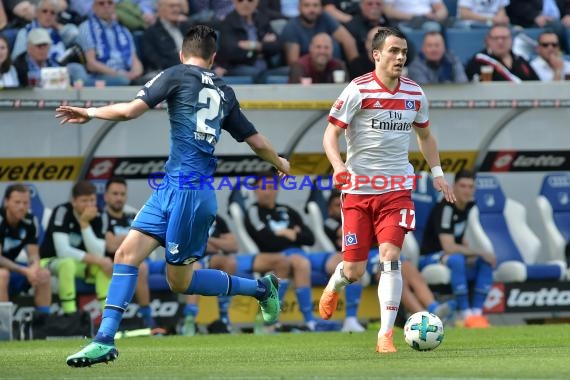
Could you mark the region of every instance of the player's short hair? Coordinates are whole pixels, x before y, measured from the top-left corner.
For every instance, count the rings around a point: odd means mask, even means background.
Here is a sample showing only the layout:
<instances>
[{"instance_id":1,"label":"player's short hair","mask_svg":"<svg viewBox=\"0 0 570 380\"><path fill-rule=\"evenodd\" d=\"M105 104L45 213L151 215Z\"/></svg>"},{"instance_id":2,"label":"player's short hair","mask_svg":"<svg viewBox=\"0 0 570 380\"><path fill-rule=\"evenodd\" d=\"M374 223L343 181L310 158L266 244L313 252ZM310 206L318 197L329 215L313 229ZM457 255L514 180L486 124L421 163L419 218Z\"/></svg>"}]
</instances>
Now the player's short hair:
<instances>
[{"instance_id":1,"label":"player's short hair","mask_svg":"<svg viewBox=\"0 0 570 380\"><path fill-rule=\"evenodd\" d=\"M393 36L402 39L406 40L405 35L399 29L391 27L379 27L372 41L372 50L382 50L385 41L389 36Z\"/></svg>"},{"instance_id":2,"label":"player's short hair","mask_svg":"<svg viewBox=\"0 0 570 380\"><path fill-rule=\"evenodd\" d=\"M96 188L94 184L87 180L82 180L80 181L79 181L73 186L72 191L72 196L74 199L79 197L82 196L87 196L96 194Z\"/></svg>"},{"instance_id":3,"label":"player's short hair","mask_svg":"<svg viewBox=\"0 0 570 380\"><path fill-rule=\"evenodd\" d=\"M13 192L28 193L30 193L30 189L26 186L24 184L18 183L14 183L16 184L9 185L5 190L4 196L4 200L8 200Z\"/></svg>"},{"instance_id":4,"label":"player's short hair","mask_svg":"<svg viewBox=\"0 0 570 380\"><path fill-rule=\"evenodd\" d=\"M475 172L466 169L462 169L456 174L454 179L454 183L456 183L460 180L464 178L475 180Z\"/></svg>"},{"instance_id":5,"label":"player's short hair","mask_svg":"<svg viewBox=\"0 0 570 380\"><path fill-rule=\"evenodd\" d=\"M195 25L189 29L184 38L182 48L183 55L186 57L191 56L198 57L206 60L211 58L216 51L217 41L217 35L214 29L205 25Z\"/></svg>"},{"instance_id":6,"label":"player's short hair","mask_svg":"<svg viewBox=\"0 0 570 380\"><path fill-rule=\"evenodd\" d=\"M127 183L125 179L125 178L117 176L111 178L106 182L105 187L105 191L108 191L109 187L113 184L120 184L125 186L126 187L127 187Z\"/></svg>"}]
</instances>

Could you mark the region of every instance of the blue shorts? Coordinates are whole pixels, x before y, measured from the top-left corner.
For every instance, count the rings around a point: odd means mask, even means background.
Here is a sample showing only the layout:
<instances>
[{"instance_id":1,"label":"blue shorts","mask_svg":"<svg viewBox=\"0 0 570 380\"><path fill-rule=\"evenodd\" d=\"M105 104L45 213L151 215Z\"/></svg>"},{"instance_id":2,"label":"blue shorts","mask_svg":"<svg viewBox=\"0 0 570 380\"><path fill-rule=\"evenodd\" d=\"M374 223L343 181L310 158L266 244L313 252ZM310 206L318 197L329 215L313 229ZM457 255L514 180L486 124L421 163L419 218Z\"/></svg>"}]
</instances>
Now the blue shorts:
<instances>
[{"instance_id":1,"label":"blue shorts","mask_svg":"<svg viewBox=\"0 0 570 380\"><path fill-rule=\"evenodd\" d=\"M9 288L8 290L9 296L14 296L21 293L29 290L31 286L26 277L18 272L10 271ZM17 263L21 265L26 266L26 264L22 263Z\"/></svg>"},{"instance_id":2,"label":"blue shorts","mask_svg":"<svg viewBox=\"0 0 570 380\"><path fill-rule=\"evenodd\" d=\"M217 211L217 205L215 191L211 189L197 190L180 190L175 186L171 185L163 189L156 190L147 201L136 217L132 224L132 228L152 237L165 247L165 254L166 262L173 265L187 265L201 258L204 254L208 238L209 229L215 218Z\"/></svg>"}]
</instances>

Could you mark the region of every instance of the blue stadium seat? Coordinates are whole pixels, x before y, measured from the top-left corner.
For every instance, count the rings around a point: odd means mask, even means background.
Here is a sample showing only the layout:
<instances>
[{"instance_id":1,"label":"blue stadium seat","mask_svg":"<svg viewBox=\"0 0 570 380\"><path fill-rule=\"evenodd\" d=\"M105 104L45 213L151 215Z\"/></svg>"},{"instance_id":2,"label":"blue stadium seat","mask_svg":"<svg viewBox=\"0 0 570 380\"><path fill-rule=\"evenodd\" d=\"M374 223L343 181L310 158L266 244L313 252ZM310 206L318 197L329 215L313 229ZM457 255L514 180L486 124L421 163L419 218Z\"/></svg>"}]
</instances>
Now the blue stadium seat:
<instances>
[{"instance_id":1,"label":"blue stadium seat","mask_svg":"<svg viewBox=\"0 0 570 380\"><path fill-rule=\"evenodd\" d=\"M460 59L462 63L466 64L471 59L473 55L484 49L485 43L485 36L488 30L487 28L467 29L449 28L446 33L447 45L448 50L455 54Z\"/></svg>"},{"instance_id":2,"label":"blue stadium seat","mask_svg":"<svg viewBox=\"0 0 570 380\"><path fill-rule=\"evenodd\" d=\"M416 264L418 259L420 249L429 217L434 206L440 199L441 195L435 190L430 173L424 171L416 173L418 177L415 180L415 188L412 192L412 199L414 202L416 224L414 233L407 233L402 250L404 256ZM430 264L423 268L421 272L427 283L433 285L448 284L450 280L450 271L445 265L439 264Z\"/></svg>"},{"instance_id":3,"label":"blue stadium seat","mask_svg":"<svg viewBox=\"0 0 570 380\"><path fill-rule=\"evenodd\" d=\"M38 244L42 243L45 232L45 228L47 227L47 222L51 213L49 209L47 212L39 193L39 192L35 185L28 183L24 185L26 185L30 190L31 200L31 206L30 204L32 214L37 218L38 229Z\"/></svg>"},{"instance_id":4,"label":"blue stadium seat","mask_svg":"<svg viewBox=\"0 0 570 380\"><path fill-rule=\"evenodd\" d=\"M540 241L526 223L526 209L522 204L505 196L497 179L490 175L477 175L475 198L477 204L470 213L468 225L472 230L471 237L475 246L494 253L497 260L497 267L494 273L495 281L506 282L519 282L529 280L562 280L566 275L566 266L563 261L553 260L548 262L540 256L542 250Z\"/></svg>"},{"instance_id":5,"label":"blue stadium seat","mask_svg":"<svg viewBox=\"0 0 570 380\"><path fill-rule=\"evenodd\" d=\"M546 240L549 250L551 259L556 260L566 260L565 254L566 245L570 243L570 174L561 172L548 174L544 177L540 193L537 199L537 203L539 210L539 215L545 229L546 235Z\"/></svg>"},{"instance_id":6,"label":"blue stadium seat","mask_svg":"<svg viewBox=\"0 0 570 380\"><path fill-rule=\"evenodd\" d=\"M414 31L407 32L405 33L406 39L407 41L413 45L415 53L416 52L420 52L423 43L423 39L425 34L425 31L421 30L412 30Z\"/></svg>"},{"instance_id":7,"label":"blue stadium seat","mask_svg":"<svg viewBox=\"0 0 570 380\"><path fill-rule=\"evenodd\" d=\"M289 77L285 75L268 75L266 79L266 83L269 84L287 84L289 79Z\"/></svg>"},{"instance_id":8,"label":"blue stadium seat","mask_svg":"<svg viewBox=\"0 0 570 380\"><path fill-rule=\"evenodd\" d=\"M223 79L226 84L231 85L242 85L253 84L253 80L251 76L224 76Z\"/></svg>"}]
</instances>

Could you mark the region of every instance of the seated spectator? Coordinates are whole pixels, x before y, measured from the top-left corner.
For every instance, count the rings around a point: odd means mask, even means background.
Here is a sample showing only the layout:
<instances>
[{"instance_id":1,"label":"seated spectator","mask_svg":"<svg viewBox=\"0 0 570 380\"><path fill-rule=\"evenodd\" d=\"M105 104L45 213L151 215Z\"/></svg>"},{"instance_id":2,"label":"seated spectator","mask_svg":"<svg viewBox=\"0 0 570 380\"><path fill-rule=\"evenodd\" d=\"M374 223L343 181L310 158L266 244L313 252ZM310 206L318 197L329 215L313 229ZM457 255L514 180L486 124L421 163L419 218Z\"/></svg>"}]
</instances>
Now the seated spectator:
<instances>
[{"instance_id":1,"label":"seated spectator","mask_svg":"<svg viewBox=\"0 0 570 380\"><path fill-rule=\"evenodd\" d=\"M37 313L49 315L52 298L51 289L51 280L49 271L40 267L40 260L38 246L38 220L29 212L30 204L30 189L23 184L11 184L5 190L3 205L0 209L0 302L8 302L10 297L23 291L27 291L30 287L34 289L34 301ZM24 248L27 255L27 263L17 262L17 257Z\"/></svg>"},{"instance_id":2,"label":"seated spectator","mask_svg":"<svg viewBox=\"0 0 570 380\"><path fill-rule=\"evenodd\" d=\"M8 25L8 18L5 11L3 3L3 1L0 1L0 31L4 30Z\"/></svg>"},{"instance_id":3,"label":"seated spectator","mask_svg":"<svg viewBox=\"0 0 570 380\"><path fill-rule=\"evenodd\" d=\"M459 59L451 52L446 50L444 38L440 32L427 32L424 37L421 51L416 58L408 67L408 77L421 85L427 84L456 83L464 83L468 82L463 65Z\"/></svg>"},{"instance_id":4,"label":"seated spectator","mask_svg":"<svg viewBox=\"0 0 570 380\"><path fill-rule=\"evenodd\" d=\"M335 83L333 76L334 71L340 70L345 73L344 78L348 78L346 66L343 61L333 58L333 45L331 37L325 33L318 33L312 39L309 48L309 53L302 56L297 63L290 66L289 83L301 83L303 78L311 78L311 83Z\"/></svg>"},{"instance_id":5,"label":"seated spectator","mask_svg":"<svg viewBox=\"0 0 570 380\"><path fill-rule=\"evenodd\" d=\"M162 70L180 63L179 53L181 49L184 33L189 24L184 22L180 23L180 17L183 9L182 4L184 0L158 0L157 7L157 12L158 18L155 24L146 29L142 38L142 58L146 71Z\"/></svg>"},{"instance_id":6,"label":"seated spectator","mask_svg":"<svg viewBox=\"0 0 570 380\"><path fill-rule=\"evenodd\" d=\"M494 253L480 251L470 247L464 237L467 226L468 215L474 204L475 176L473 172L462 170L456 174L453 190L456 197L456 202L452 204L442 200L434 208L429 217L421 246L420 269L432 263L441 263L447 266L451 272L451 288L458 306L460 324L466 327L478 328L489 327L489 323L483 315L483 305L491 286L493 279L493 269L496 263ZM468 281L475 281L471 296Z\"/></svg>"},{"instance_id":7,"label":"seated spectator","mask_svg":"<svg viewBox=\"0 0 570 380\"><path fill-rule=\"evenodd\" d=\"M70 24L63 25L58 23L57 16L60 12L58 0L40 0L36 8L36 16L32 22L28 24L18 32L12 53L12 58L14 59L26 50L27 38L28 33L35 28L45 28L49 33L52 41L49 52L50 58L56 61L60 61L66 50L69 47L75 42L78 32L77 26Z\"/></svg>"},{"instance_id":8,"label":"seated spectator","mask_svg":"<svg viewBox=\"0 0 570 380\"><path fill-rule=\"evenodd\" d=\"M259 0L258 10L267 16L271 20L279 20L283 21L283 26L287 18L298 16L298 0ZM287 16L282 12L282 10L286 3L291 3L295 14Z\"/></svg>"},{"instance_id":9,"label":"seated spectator","mask_svg":"<svg viewBox=\"0 0 570 380\"><path fill-rule=\"evenodd\" d=\"M311 246L316 242L311 230L304 224L300 215L294 210L288 206L276 203L278 177L274 177L272 172L265 175L260 175L254 186L257 202L251 206L246 216L245 223L246 229L261 252L255 256L253 271L257 271L255 264L261 266L261 260L267 262L272 255L280 263L284 255L288 259L294 281L300 311L303 316L306 330L314 331L317 325L313 313L313 307L311 285L311 264L301 246ZM287 275L282 277L280 276L279 297L282 301L289 285ZM264 272L274 270L270 266L260 270Z\"/></svg>"},{"instance_id":10,"label":"seated spectator","mask_svg":"<svg viewBox=\"0 0 570 380\"><path fill-rule=\"evenodd\" d=\"M236 273L237 269L237 261L235 253L238 252L238 245L236 237L229 229L227 223L220 215L216 215L216 218L209 231L209 236L204 257L198 261L196 269L204 268L221 270L232 275ZM199 312L198 301L199 295L185 295L185 306L183 311L184 319L181 328L181 334L187 336L193 336L196 332L196 328L195 319ZM232 296L222 295L217 296L218 304L219 318L217 325L219 326L217 332L222 332L227 333L232 332L231 322L229 316L229 310L231 303ZM161 261L165 267L167 262Z\"/></svg>"},{"instance_id":11,"label":"seated spectator","mask_svg":"<svg viewBox=\"0 0 570 380\"><path fill-rule=\"evenodd\" d=\"M448 11L445 3L441 0L384 0L384 5L383 12L393 25L397 25L398 28L405 33L414 30L437 31L441 32L447 21L448 15Z\"/></svg>"},{"instance_id":12,"label":"seated spectator","mask_svg":"<svg viewBox=\"0 0 570 380\"><path fill-rule=\"evenodd\" d=\"M454 24L454 27L465 28L479 28L490 27L494 25L508 25L510 21L505 8L509 3L510 0L476 1L478 0L458 0L458 10L457 19Z\"/></svg>"},{"instance_id":13,"label":"seated spectator","mask_svg":"<svg viewBox=\"0 0 570 380\"><path fill-rule=\"evenodd\" d=\"M336 248L337 252L329 256L324 266L325 271L328 276L332 275L338 266L342 261L342 250L343 244L341 202L341 193L336 190L332 190L327 203L327 212L328 216L324 223L324 230L327 236ZM345 287L345 293L346 311L345 320L343 324L342 331L347 332L362 332L365 330L360 324L357 318L357 314L362 292L362 284L358 281Z\"/></svg>"},{"instance_id":14,"label":"seated spectator","mask_svg":"<svg viewBox=\"0 0 570 380\"><path fill-rule=\"evenodd\" d=\"M131 31L143 30L156 22L155 0L122 0L117 2L116 7L117 18L120 23Z\"/></svg>"},{"instance_id":15,"label":"seated spectator","mask_svg":"<svg viewBox=\"0 0 570 380\"><path fill-rule=\"evenodd\" d=\"M12 65L12 61L10 57L9 43L6 37L0 34L0 88L19 87L19 83L18 74L15 67Z\"/></svg>"},{"instance_id":16,"label":"seated spectator","mask_svg":"<svg viewBox=\"0 0 570 380\"><path fill-rule=\"evenodd\" d=\"M8 27L15 28L20 28L24 26L33 20L35 16L36 12L36 8L35 1L31 0L4 0L4 9L7 17L8 23Z\"/></svg>"},{"instance_id":17,"label":"seated spectator","mask_svg":"<svg viewBox=\"0 0 570 380\"><path fill-rule=\"evenodd\" d=\"M360 56L369 54L365 46L366 37L368 33L372 28L376 28L382 26L389 26L389 22L384 16L382 10L382 0L360 0L359 13L353 16L351 20L346 25L347 29L355 39L358 51Z\"/></svg>"},{"instance_id":18,"label":"seated spectator","mask_svg":"<svg viewBox=\"0 0 570 380\"><path fill-rule=\"evenodd\" d=\"M45 236L40 248L42 267L48 268L52 274L57 276L59 284L59 299L64 313L68 314L77 312L76 288L75 281L76 277L95 284L96 296L103 309L109 286L112 272L113 261L105 255L106 244L101 217L98 212L96 205L96 188L91 182L83 180L78 182L73 186L71 201L57 206L53 211L49 221Z\"/></svg>"},{"instance_id":19,"label":"seated spectator","mask_svg":"<svg viewBox=\"0 0 570 380\"><path fill-rule=\"evenodd\" d=\"M18 80L21 87L41 87L41 69L47 67L58 67L60 66L54 59L50 58L49 53L52 40L48 32L42 28L37 28L30 31L27 35L27 50L19 55L13 62L18 74Z\"/></svg>"},{"instance_id":20,"label":"seated spectator","mask_svg":"<svg viewBox=\"0 0 570 380\"><path fill-rule=\"evenodd\" d=\"M301 56L308 53L310 42L313 36L319 33L325 33L330 34L334 41L342 47L343 54L336 50L333 54L336 58L344 58L345 62L350 62L358 56L358 52L355 41L347 29L323 10L320 0L300 0L299 5L300 15L288 21L281 35L284 44L286 65L290 66L297 62Z\"/></svg>"},{"instance_id":21,"label":"seated spectator","mask_svg":"<svg viewBox=\"0 0 570 380\"><path fill-rule=\"evenodd\" d=\"M78 41L85 55L87 71L91 74L84 84L90 86L100 80L109 86L136 84L143 72L143 67L137 55L133 38L128 29L120 25L116 20L115 4L113 0L95 0L92 7L93 13L89 18L80 25Z\"/></svg>"},{"instance_id":22,"label":"seated spectator","mask_svg":"<svg viewBox=\"0 0 570 380\"><path fill-rule=\"evenodd\" d=\"M566 54L570 53L570 47L568 43L567 30L570 26L570 2L558 0L547 0L541 1L535 0L531 1L527 0L510 0L510 4L506 7L506 11L510 19L512 25L516 25L525 28L531 28L536 27L543 28L547 27L555 32L558 36L562 49Z\"/></svg>"},{"instance_id":23,"label":"seated spectator","mask_svg":"<svg viewBox=\"0 0 570 380\"><path fill-rule=\"evenodd\" d=\"M228 14L234 10L234 3L230 0L188 0L188 6L191 19L192 16L199 15L198 22L217 25L226 18Z\"/></svg>"},{"instance_id":24,"label":"seated spectator","mask_svg":"<svg viewBox=\"0 0 570 380\"><path fill-rule=\"evenodd\" d=\"M564 59L560 49L560 46L557 34L552 31L544 31L539 35L536 49L538 56L531 60L530 64L538 76L541 81L565 80L570 79L570 62Z\"/></svg>"},{"instance_id":25,"label":"seated spectator","mask_svg":"<svg viewBox=\"0 0 570 380\"><path fill-rule=\"evenodd\" d=\"M538 80L538 76L530 65L528 61L512 52L512 37L510 29L506 26L500 25L496 25L489 29L485 39L485 49L473 56L466 66L466 73L470 81L476 77L479 78L482 66L493 66L492 81L510 81L517 82L529 80Z\"/></svg>"},{"instance_id":26,"label":"seated spectator","mask_svg":"<svg viewBox=\"0 0 570 380\"><path fill-rule=\"evenodd\" d=\"M348 66L349 70L350 78L352 80L360 76L371 72L375 70L374 59L372 55L372 42L374 37L378 31L378 27L374 27L369 30L364 43L366 54L362 54L354 60L350 62Z\"/></svg>"},{"instance_id":27,"label":"seated spectator","mask_svg":"<svg viewBox=\"0 0 570 380\"><path fill-rule=\"evenodd\" d=\"M224 68L227 76L250 76L254 83L264 83L269 70L274 69L281 64L281 57L282 45L277 35L271 26L268 18L262 13L257 11L258 0L232 0L235 7L233 11L228 14L219 28L221 37L220 48L216 57L218 64ZM271 73L282 73L286 68L279 70L272 70Z\"/></svg>"},{"instance_id":28,"label":"seated spectator","mask_svg":"<svg viewBox=\"0 0 570 380\"><path fill-rule=\"evenodd\" d=\"M126 211L125 208L127 200L127 183L122 177L113 177L106 182L105 187L104 199L105 203L104 210L102 214L103 230L105 238L105 256L114 261L115 253L120 245L124 240L136 215L132 212ZM150 307L150 292L148 280L148 276L149 272L147 264L143 261L139 267L139 273L135 293L139 307L138 314L143 320L145 327L153 329L157 327L152 315L152 311Z\"/></svg>"},{"instance_id":29,"label":"seated spectator","mask_svg":"<svg viewBox=\"0 0 570 380\"><path fill-rule=\"evenodd\" d=\"M328 13L340 23L345 24L351 21L354 15L359 14L359 8L358 6L359 0L351 0L347 1L339 0L323 0L323 5L324 11Z\"/></svg>"}]
</instances>

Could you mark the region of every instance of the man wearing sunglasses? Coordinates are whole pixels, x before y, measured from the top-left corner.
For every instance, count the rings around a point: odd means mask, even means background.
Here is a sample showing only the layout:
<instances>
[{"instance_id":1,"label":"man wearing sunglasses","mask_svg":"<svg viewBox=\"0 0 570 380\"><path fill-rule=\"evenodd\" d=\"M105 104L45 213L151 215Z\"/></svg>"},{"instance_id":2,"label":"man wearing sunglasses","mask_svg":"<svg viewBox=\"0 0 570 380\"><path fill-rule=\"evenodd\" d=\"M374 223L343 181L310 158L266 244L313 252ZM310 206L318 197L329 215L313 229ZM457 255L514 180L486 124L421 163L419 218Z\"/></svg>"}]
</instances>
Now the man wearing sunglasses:
<instances>
[{"instance_id":1,"label":"man wearing sunglasses","mask_svg":"<svg viewBox=\"0 0 570 380\"><path fill-rule=\"evenodd\" d=\"M563 80L570 79L570 62L564 59L560 47L558 36L554 31L548 30L541 33L538 38L538 43L536 50L538 56L533 59L530 63L533 69L534 69L541 81Z\"/></svg>"}]
</instances>

